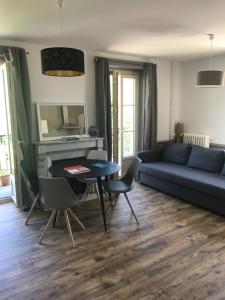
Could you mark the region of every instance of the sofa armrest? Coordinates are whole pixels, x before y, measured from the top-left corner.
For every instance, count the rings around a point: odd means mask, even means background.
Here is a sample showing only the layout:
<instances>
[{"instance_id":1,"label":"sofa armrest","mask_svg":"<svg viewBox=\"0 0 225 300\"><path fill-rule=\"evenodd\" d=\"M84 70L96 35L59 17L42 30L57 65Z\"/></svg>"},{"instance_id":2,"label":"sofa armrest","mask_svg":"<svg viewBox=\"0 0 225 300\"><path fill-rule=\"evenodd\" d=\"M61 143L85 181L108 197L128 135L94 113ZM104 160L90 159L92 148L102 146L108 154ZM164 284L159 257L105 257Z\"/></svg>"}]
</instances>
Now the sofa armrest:
<instances>
[{"instance_id":1,"label":"sofa armrest","mask_svg":"<svg viewBox=\"0 0 225 300\"><path fill-rule=\"evenodd\" d=\"M142 161L144 163L152 162L156 161L160 161L162 158L162 150L164 149L160 148L156 148L156 149L149 150L138 152L138 156Z\"/></svg>"}]
</instances>

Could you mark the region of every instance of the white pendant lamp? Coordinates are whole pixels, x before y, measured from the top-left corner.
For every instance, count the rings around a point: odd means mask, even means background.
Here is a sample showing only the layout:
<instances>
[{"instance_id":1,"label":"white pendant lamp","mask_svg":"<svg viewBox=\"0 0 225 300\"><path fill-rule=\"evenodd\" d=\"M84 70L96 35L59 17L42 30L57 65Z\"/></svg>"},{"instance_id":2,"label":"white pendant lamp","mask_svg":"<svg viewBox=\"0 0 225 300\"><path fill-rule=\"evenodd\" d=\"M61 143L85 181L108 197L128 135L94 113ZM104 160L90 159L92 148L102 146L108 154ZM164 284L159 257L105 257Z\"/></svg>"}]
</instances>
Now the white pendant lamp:
<instances>
[{"instance_id":1,"label":"white pendant lamp","mask_svg":"<svg viewBox=\"0 0 225 300\"><path fill-rule=\"evenodd\" d=\"M199 71L197 75L197 83L196 87L205 87L203 88L209 87L213 88L218 87L220 87L224 85L224 72L220 70L212 70L212 58L213 54L212 43L214 38L214 34L208 34L210 41L211 45L210 50L209 69L210 70Z\"/></svg>"}]
</instances>

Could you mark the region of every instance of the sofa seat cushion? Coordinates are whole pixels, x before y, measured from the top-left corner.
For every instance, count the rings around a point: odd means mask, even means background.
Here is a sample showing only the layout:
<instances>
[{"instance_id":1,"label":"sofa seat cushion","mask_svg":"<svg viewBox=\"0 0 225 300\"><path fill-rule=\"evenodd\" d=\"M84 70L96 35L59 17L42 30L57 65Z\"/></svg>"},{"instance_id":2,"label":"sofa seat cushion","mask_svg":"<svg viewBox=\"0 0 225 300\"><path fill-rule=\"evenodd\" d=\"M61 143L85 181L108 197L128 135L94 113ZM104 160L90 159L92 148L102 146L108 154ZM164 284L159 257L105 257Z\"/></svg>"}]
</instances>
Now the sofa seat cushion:
<instances>
[{"instance_id":1,"label":"sofa seat cushion","mask_svg":"<svg viewBox=\"0 0 225 300\"><path fill-rule=\"evenodd\" d=\"M209 148L197 147L193 147L191 153L191 154L187 163L187 167L196 169L208 172L217 173L219 174L223 166L225 156L224 154L224 150L208 149Z\"/></svg>"},{"instance_id":2,"label":"sofa seat cushion","mask_svg":"<svg viewBox=\"0 0 225 300\"><path fill-rule=\"evenodd\" d=\"M154 162L152 163L147 163L141 164L140 169L141 172L160 178L164 179L169 181L189 188L194 189L203 193L207 193L215 197L218 197L225 200L225 177L219 175L198 170L189 168L185 166L164 162Z\"/></svg>"},{"instance_id":3,"label":"sofa seat cushion","mask_svg":"<svg viewBox=\"0 0 225 300\"><path fill-rule=\"evenodd\" d=\"M163 149L163 161L174 163L182 165L186 165L187 162L191 151L191 146L187 144L179 143L168 143L167 145L166 143Z\"/></svg>"}]
</instances>

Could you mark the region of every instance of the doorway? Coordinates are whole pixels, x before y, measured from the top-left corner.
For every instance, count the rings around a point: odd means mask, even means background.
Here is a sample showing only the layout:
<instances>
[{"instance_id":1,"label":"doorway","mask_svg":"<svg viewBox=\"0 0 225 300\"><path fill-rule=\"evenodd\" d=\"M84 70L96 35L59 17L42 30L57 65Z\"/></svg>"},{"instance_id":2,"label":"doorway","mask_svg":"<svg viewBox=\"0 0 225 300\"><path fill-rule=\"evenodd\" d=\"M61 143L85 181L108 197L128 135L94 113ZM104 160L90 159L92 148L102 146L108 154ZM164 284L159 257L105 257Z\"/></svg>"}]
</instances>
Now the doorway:
<instances>
[{"instance_id":1,"label":"doorway","mask_svg":"<svg viewBox=\"0 0 225 300\"><path fill-rule=\"evenodd\" d=\"M0 65L0 108L1 106L0 113L0 121L1 119L0 126L0 203L8 200L12 200L15 193L13 180L14 176L13 171L13 154L12 143L11 126L9 109L8 92L6 68L5 64Z\"/></svg>"},{"instance_id":2,"label":"doorway","mask_svg":"<svg viewBox=\"0 0 225 300\"><path fill-rule=\"evenodd\" d=\"M135 71L131 71L113 70L110 74L111 105L112 125L112 135L113 161L118 162L121 166L121 170L120 175L123 175L127 170L130 164L132 159L135 155L137 151L138 139L138 106L139 84L139 72Z\"/></svg>"}]
</instances>

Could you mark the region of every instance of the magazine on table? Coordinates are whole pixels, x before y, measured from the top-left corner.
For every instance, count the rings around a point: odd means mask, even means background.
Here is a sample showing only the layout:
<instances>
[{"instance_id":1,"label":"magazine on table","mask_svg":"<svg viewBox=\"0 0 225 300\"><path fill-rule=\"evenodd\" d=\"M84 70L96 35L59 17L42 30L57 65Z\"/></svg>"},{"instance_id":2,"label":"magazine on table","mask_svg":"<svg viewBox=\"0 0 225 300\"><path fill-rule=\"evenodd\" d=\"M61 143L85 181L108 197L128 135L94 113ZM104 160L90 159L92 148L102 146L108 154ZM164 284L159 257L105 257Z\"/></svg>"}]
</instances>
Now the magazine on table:
<instances>
[{"instance_id":1,"label":"magazine on table","mask_svg":"<svg viewBox=\"0 0 225 300\"><path fill-rule=\"evenodd\" d=\"M64 170L73 175L76 175L77 174L90 172L90 169L84 166L80 165L75 165L77 166L72 166L64 168Z\"/></svg>"},{"instance_id":2,"label":"magazine on table","mask_svg":"<svg viewBox=\"0 0 225 300\"><path fill-rule=\"evenodd\" d=\"M102 168L107 167L107 164L101 163L95 163L91 165L98 168Z\"/></svg>"}]
</instances>

